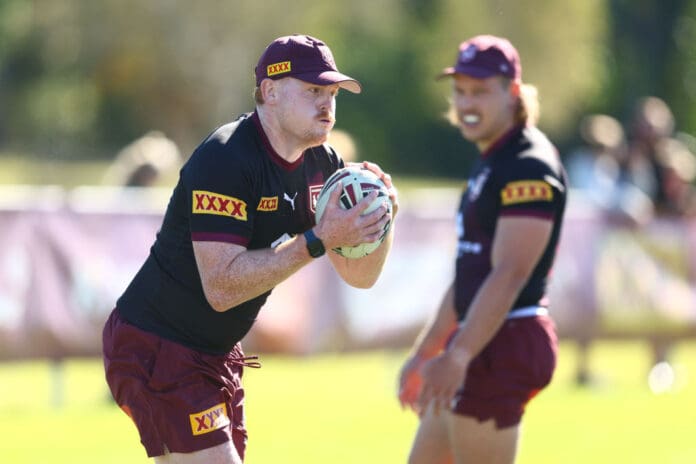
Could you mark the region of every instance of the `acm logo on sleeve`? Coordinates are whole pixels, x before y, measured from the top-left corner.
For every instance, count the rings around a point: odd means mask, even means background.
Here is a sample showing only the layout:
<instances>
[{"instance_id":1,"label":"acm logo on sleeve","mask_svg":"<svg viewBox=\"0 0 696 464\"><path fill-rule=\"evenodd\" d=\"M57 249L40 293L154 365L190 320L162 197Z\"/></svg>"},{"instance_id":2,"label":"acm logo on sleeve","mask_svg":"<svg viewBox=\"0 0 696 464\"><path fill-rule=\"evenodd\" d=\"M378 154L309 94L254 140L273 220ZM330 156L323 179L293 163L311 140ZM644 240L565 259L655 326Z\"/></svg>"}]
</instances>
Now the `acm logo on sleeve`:
<instances>
[{"instance_id":1,"label":"acm logo on sleeve","mask_svg":"<svg viewBox=\"0 0 696 464\"><path fill-rule=\"evenodd\" d=\"M508 205L539 201L544 201L549 202L553 200L553 189L547 182L536 180L520 180L522 181L509 182L500 192L502 205Z\"/></svg>"},{"instance_id":2,"label":"acm logo on sleeve","mask_svg":"<svg viewBox=\"0 0 696 464\"><path fill-rule=\"evenodd\" d=\"M214 431L229 425L230 421L225 403L220 403L206 410L189 415L190 423L193 435L200 435Z\"/></svg>"},{"instance_id":3,"label":"acm logo on sleeve","mask_svg":"<svg viewBox=\"0 0 696 464\"><path fill-rule=\"evenodd\" d=\"M238 220L247 221L247 203L237 198L207 191L193 190L193 214L211 214L232 217Z\"/></svg>"}]
</instances>

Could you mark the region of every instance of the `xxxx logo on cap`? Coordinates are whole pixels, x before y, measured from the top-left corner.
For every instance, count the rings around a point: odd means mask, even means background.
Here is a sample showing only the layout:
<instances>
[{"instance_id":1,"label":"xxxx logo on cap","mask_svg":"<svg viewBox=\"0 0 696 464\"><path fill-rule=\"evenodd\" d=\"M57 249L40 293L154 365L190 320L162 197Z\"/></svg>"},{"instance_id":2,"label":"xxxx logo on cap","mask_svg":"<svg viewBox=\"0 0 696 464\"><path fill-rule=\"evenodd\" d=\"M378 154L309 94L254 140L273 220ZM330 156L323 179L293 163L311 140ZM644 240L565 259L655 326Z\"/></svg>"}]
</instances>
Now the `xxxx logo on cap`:
<instances>
[{"instance_id":1,"label":"xxxx logo on cap","mask_svg":"<svg viewBox=\"0 0 696 464\"><path fill-rule=\"evenodd\" d=\"M292 70L290 61L285 61L283 62L271 64L267 66L267 76L271 76L289 72Z\"/></svg>"}]
</instances>

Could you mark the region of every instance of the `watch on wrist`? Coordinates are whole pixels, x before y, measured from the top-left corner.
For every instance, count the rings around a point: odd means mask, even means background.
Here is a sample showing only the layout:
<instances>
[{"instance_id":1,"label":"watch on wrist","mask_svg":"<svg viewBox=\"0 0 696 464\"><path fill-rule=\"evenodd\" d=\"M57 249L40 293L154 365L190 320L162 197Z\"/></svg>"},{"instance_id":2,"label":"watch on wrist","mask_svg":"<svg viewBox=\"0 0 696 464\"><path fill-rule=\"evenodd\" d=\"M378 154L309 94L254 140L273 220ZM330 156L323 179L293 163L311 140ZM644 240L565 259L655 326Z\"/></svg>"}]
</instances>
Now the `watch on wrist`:
<instances>
[{"instance_id":1,"label":"watch on wrist","mask_svg":"<svg viewBox=\"0 0 696 464\"><path fill-rule=\"evenodd\" d=\"M314 233L312 229L308 229L304 234L307 249L311 257L317 258L325 254L325 248L322 242Z\"/></svg>"}]
</instances>

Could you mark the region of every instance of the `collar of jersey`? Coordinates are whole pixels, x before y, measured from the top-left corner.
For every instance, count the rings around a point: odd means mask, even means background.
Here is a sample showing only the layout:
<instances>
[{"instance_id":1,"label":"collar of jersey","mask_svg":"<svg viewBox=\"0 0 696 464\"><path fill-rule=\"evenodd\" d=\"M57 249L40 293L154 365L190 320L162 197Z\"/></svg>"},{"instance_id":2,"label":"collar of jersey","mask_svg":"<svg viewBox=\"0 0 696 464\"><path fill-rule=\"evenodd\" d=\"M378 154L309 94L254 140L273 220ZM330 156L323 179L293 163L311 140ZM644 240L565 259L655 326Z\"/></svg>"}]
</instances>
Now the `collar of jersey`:
<instances>
[{"instance_id":1,"label":"collar of jersey","mask_svg":"<svg viewBox=\"0 0 696 464\"><path fill-rule=\"evenodd\" d=\"M509 140L513 138L513 136L521 131L525 126L524 124L517 124L501 136L483 152L481 154L482 158L488 157L493 153L498 150L506 144L507 144Z\"/></svg>"},{"instance_id":2,"label":"collar of jersey","mask_svg":"<svg viewBox=\"0 0 696 464\"><path fill-rule=\"evenodd\" d=\"M303 161L304 157L304 153L294 162L289 162L281 157L272 146L264 130L259 117L256 111L254 111L251 118L255 125L262 142L272 161L280 167L286 170L291 171L297 168Z\"/></svg>"}]
</instances>

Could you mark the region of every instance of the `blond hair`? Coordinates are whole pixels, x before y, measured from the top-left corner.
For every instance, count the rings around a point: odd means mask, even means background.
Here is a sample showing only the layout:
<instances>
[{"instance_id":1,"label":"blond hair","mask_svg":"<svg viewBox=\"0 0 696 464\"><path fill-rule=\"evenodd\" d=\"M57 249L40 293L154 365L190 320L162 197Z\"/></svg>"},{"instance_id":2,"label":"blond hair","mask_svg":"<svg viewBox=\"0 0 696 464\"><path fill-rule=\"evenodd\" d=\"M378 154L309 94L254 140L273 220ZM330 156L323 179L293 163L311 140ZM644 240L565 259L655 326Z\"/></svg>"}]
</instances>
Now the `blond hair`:
<instances>
[{"instance_id":1,"label":"blond hair","mask_svg":"<svg viewBox=\"0 0 696 464\"><path fill-rule=\"evenodd\" d=\"M536 126L538 122L540 114L540 106L538 92L536 86L529 84L521 83L518 104L515 114L515 121L520 124L525 124L529 126Z\"/></svg>"}]
</instances>

